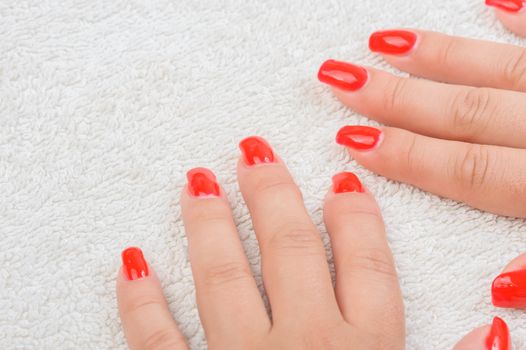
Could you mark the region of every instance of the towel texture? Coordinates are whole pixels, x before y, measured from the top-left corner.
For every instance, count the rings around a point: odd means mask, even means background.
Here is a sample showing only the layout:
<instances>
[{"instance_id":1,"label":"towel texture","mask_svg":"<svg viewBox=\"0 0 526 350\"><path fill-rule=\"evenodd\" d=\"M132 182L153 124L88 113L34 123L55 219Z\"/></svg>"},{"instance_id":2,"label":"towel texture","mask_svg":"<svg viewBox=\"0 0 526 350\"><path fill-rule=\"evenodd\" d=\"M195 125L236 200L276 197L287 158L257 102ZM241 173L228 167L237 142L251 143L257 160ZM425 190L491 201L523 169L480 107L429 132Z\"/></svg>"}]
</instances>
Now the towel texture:
<instances>
[{"instance_id":1,"label":"towel texture","mask_svg":"<svg viewBox=\"0 0 526 350\"><path fill-rule=\"evenodd\" d=\"M405 299L409 349L450 349L464 333L498 315L508 320L516 349L526 349L526 315L520 311L497 310L490 303L490 281L508 261L526 250L526 226L524 221L494 216L372 174L352 161L344 149L334 143L335 132L346 123L372 123L342 106L315 77L320 63L330 57L370 65L396 72L366 48L369 32L394 27L417 27L459 35L520 44L526 43L504 30L481 0L458 1L356 0L227 1L51 0L5 0L0 3L0 340L1 349L126 349L117 314L114 279L120 265L120 250L129 245L140 245L161 278L172 312L193 349L206 349L206 342L198 318L178 199L186 170L197 165L213 169L229 194L242 240L261 286L258 249L236 181L237 142L252 133L266 137L289 166L304 193L307 208L327 240L321 213L322 201L333 173L353 169L377 198L382 208Z\"/></svg>"}]
</instances>

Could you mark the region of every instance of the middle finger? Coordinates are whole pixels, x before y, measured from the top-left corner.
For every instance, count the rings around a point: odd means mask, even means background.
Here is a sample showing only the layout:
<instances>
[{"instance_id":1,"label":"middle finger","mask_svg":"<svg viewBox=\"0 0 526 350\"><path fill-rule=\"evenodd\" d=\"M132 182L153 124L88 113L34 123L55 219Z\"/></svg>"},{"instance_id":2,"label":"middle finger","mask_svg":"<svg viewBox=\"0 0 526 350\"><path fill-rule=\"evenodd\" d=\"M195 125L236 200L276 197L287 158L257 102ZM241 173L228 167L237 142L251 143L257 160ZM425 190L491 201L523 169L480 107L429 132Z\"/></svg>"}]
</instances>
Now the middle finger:
<instances>
[{"instance_id":1,"label":"middle finger","mask_svg":"<svg viewBox=\"0 0 526 350\"><path fill-rule=\"evenodd\" d=\"M301 192L294 182L286 167L264 140L258 137L250 137L239 143L243 156L238 165L238 177L241 190L251 214L254 227L261 251L263 278L272 309L274 324L282 320L296 323L300 320L314 320L321 322L342 318L338 310L324 247L319 232L307 213L303 203Z\"/></svg>"}]
</instances>

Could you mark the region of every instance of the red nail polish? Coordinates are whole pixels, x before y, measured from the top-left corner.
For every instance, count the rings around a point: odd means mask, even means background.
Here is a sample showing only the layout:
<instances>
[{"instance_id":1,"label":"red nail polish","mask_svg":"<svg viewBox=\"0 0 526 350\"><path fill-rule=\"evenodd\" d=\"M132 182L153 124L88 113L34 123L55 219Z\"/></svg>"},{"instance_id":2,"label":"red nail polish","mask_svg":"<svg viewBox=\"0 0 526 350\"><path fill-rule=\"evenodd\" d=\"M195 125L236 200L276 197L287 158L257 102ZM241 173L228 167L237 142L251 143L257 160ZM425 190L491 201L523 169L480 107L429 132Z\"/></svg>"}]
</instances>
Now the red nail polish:
<instances>
[{"instance_id":1,"label":"red nail polish","mask_svg":"<svg viewBox=\"0 0 526 350\"><path fill-rule=\"evenodd\" d=\"M345 126L338 131L336 138L336 142L341 145L347 146L356 150L369 150L375 147L379 143L382 132L376 128L365 126Z\"/></svg>"},{"instance_id":2,"label":"red nail polish","mask_svg":"<svg viewBox=\"0 0 526 350\"><path fill-rule=\"evenodd\" d=\"M318 79L322 82L340 89L350 91L356 91L364 86L368 79L368 73L365 68L348 63L334 60L326 60L321 66L318 73Z\"/></svg>"},{"instance_id":3,"label":"red nail polish","mask_svg":"<svg viewBox=\"0 0 526 350\"><path fill-rule=\"evenodd\" d=\"M124 272L128 280L134 280L138 279L143 278L149 275L148 266L145 260L142 252L140 248L136 247L128 247L121 253Z\"/></svg>"},{"instance_id":4,"label":"red nail polish","mask_svg":"<svg viewBox=\"0 0 526 350\"><path fill-rule=\"evenodd\" d=\"M486 348L489 350L511 350L511 343L509 331L508 327L504 321L498 317L494 317L492 325L489 335L486 339Z\"/></svg>"},{"instance_id":5,"label":"red nail polish","mask_svg":"<svg viewBox=\"0 0 526 350\"><path fill-rule=\"evenodd\" d=\"M526 308L526 270L518 270L500 274L492 283L492 302L494 306L508 308Z\"/></svg>"},{"instance_id":6,"label":"red nail polish","mask_svg":"<svg viewBox=\"0 0 526 350\"><path fill-rule=\"evenodd\" d=\"M205 168L194 168L187 172L188 189L190 193L193 197L214 196L220 196L220 189L215 176L211 171Z\"/></svg>"},{"instance_id":7,"label":"red nail polish","mask_svg":"<svg viewBox=\"0 0 526 350\"><path fill-rule=\"evenodd\" d=\"M402 30L389 30L385 31L379 31L372 34L369 39L369 47L371 51L387 54L398 55L405 54L412 50L417 40L417 35L413 32Z\"/></svg>"},{"instance_id":8,"label":"red nail polish","mask_svg":"<svg viewBox=\"0 0 526 350\"><path fill-rule=\"evenodd\" d=\"M253 136L244 139L240 142L239 146L243 155L244 160L246 164L251 166L253 165L265 163L274 163L275 159L273 151L269 144L262 138L257 136Z\"/></svg>"},{"instance_id":9,"label":"red nail polish","mask_svg":"<svg viewBox=\"0 0 526 350\"><path fill-rule=\"evenodd\" d=\"M337 174L332 177L333 187L333 192L337 194L340 193L354 192L358 192L362 193L365 191L363 185L355 174L351 172L342 172Z\"/></svg>"},{"instance_id":10,"label":"red nail polish","mask_svg":"<svg viewBox=\"0 0 526 350\"><path fill-rule=\"evenodd\" d=\"M522 0L485 0L485 4L488 6L495 7L508 12L516 13L521 11L526 5L526 1Z\"/></svg>"}]
</instances>

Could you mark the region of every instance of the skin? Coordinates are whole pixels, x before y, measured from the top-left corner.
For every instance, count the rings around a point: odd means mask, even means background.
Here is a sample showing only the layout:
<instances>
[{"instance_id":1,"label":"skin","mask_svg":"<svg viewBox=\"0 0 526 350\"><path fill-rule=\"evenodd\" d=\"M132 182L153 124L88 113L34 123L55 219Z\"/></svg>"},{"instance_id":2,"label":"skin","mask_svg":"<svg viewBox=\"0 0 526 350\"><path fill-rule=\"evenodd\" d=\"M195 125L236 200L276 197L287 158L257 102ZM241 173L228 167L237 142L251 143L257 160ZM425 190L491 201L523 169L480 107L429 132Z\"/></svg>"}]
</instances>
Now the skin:
<instances>
[{"instance_id":1,"label":"skin","mask_svg":"<svg viewBox=\"0 0 526 350\"><path fill-rule=\"evenodd\" d=\"M303 204L302 196L282 160L272 164L262 164L250 167L240 160L238 168L239 186L249 209L261 252L263 278L272 311L272 321L267 313L239 239L228 202L223 192L220 198L196 198L190 196L187 189L183 190L181 204L186 230L200 316L210 349L403 349L405 340L404 309L394 263L387 241L379 208L370 193L349 193L335 194L330 190L325 200L324 215L333 250L336 273L336 288L332 283L324 247L319 232L311 220ZM128 343L132 349L186 349L185 343L171 318L157 278L151 275L139 280L127 281L121 273L116 286L120 313Z\"/></svg>"},{"instance_id":2,"label":"skin","mask_svg":"<svg viewBox=\"0 0 526 350\"><path fill-rule=\"evenodd\" d=\"M237 234L231 211L224 193L218 198L193 198L183 189L181 201L200 316L210 349L403 349L405 336L403 305L394 263L387 242L380 212L370 193L326 194L324 216L333 251L337 285L333 288L322 241L303 204L301 193L282 162L248 167L240 160L238 168L239 184L250 212L261 251L263 279L272 311L272 320L268 315ZM336 96L348 107L385 124L383 141L373 150L364 152L350 150L353 157L366 168L390 178L409 183L439 195L463 201L475 207L499 214L526 218L526 127L521 119L526 106L526 50L519 47L452 37L426 31L415 31L420 37L416 48L406 56L383 56L389 63L402 70L430 80L405 79L369 67L370 80L362 90L351 93L333 89ZM188 349L185 340L172 317L153 267L149 266L151 274L144 278L128 282L120 270L117 279L117 293L120 317L130 349ZM455 346L455 350L482 350L491 326L485 325L471 331ZM519 35L526 36L526 12L515 14L494 10L504 25ZM526 253L512 261L503 272L526 267Z\"/></svg>"}]
</instances>

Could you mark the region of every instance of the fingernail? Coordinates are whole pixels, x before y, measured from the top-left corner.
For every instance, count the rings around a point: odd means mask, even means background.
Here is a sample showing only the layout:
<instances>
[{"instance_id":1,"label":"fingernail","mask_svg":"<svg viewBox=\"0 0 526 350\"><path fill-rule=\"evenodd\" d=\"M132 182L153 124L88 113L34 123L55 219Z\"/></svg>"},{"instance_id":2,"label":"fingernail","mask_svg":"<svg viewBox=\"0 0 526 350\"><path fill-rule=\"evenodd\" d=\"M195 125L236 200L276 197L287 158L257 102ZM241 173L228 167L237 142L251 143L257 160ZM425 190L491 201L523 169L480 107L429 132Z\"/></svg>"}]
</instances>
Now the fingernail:
<instances>
[{"instance_id":1,"label":"fingernail","mask_svg":"<svg viewBox=\"0 0 526 350\"><path fill-rule=\"evenodd\" d=\"M148 266L145 260L142 252L140 248L136 247L128 247L121 253L124 272L128 280L134 280L138 279L143 278L149 275Z\"/></svg>"},{"instance_id":2,"label":"fingernail","mask_svg":"<svg viewBox=\"0 0 526 350\"><path fill-rule=\"evenodd\" d=\"M203 197L216 196L216 197L220 195L220 189L215 176L212 171L205 168L194 168L187 172L188 187L190 194L194 197Z\"/></svg>"},{"instance_id":3,"label":"fingernail","mask_svg":"<svg viewBox=\"0 0 526 350\"><path fill-rule=\"evenodd\" d=\"M337 88L348 91L354 91L358 90L364 86L368 79L368 73L366 69L362 67L348 63L334 60L326 60L321 66L318 73L318 79L322 82Z\"/></svg>"},{"instance_id":4,"label":"fingernail","mask_svg":"<svg viewBox=\"0 0 526 350\"><path fill-rule=\"evenodd\" d=\"M357 192L362 193L365 191L363 185L355 174L351 172L342 172L337 174L332 177L333 187L333 192L337 194L342 193L353 192Z\"/></svg>"},{"instance_id":5,"label":"fingernail","mask_svg":"<svg viewBox=\"0 0 526 350\"><path fill-rule=\"evenodd\" d=\"M378 31L372 34L369 39L369 47L371 51L387 54L398 55L406 54L413 49L417 40L417 36L414 32L402 30L388 30L384 31Z\"/></svg>"},{"instance_id":6,"label":"fingernail","mask_svg":"<svg viewBox=\"0 0 526 350\"><path fill-rule=\"evenodd\" d=\"M526 3L526 1L520 0L485 0L486 5L491 7L495 7L505 11L515 13L519 12L525 7Z\"/></svg>"},{"instance_id":7,"label":"fingernail","mask_svg":"<svg viewBox=\"0 0 526 350\"><path fill-rule=\"evenodd\" d=\"M379 143L382 133L379 129L367 126L345 126L339 130L336 137L336 141L338 144L346 146L356 150L360 150L363 151L372 149Z\"/></svg>"},{"instance_id":8,"label":"fingernail","mask_svg":"<svg viewBox=\"0 0 526 350\"><path fill-rule=\"evenodd\" d=\"M262 138L257 136L252 136L242 140L239 145L241 151L243 156L244 161L247 165L251 166L259 164L274 163L275 159L273 151L269 144Z\"/></svg>"},{"instance_id":9,"label":"fingernail","mask_svg":"<svg viewBox=\"0 0 526 350\"><path fill-rule=\"evenodd\" d=\"M494 317L491 329L489 334L486 340L486 348L489 350L511 350L511 343L509 331L507 324L499 317Z\"/></svg>"},{"instance_id":10,"label":"fingernail","mask_svg":"<svg viewBox=\"0 0 526 350\"><path fill-rule=\"evenodd\" d=\"M518 270L500 274L492 283L492 302L494 306L506 308L526 308L526 270Z\"/></svg>"}]
</instances>

